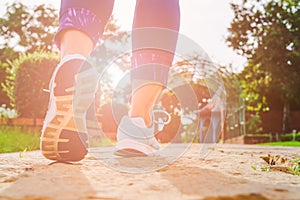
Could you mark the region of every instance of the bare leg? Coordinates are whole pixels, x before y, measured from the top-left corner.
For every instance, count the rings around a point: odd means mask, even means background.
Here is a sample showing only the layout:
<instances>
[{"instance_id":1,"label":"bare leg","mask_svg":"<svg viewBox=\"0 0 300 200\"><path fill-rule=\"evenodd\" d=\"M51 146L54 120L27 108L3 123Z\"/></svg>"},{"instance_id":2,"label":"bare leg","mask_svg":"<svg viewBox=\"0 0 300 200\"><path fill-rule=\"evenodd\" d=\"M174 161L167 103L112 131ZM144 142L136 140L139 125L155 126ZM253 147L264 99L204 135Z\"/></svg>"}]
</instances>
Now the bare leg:
<instances>
[{"instance_id":1,"label":"bare leg","mask_svg":"<svg viewBox=\"0 0 300 200\"><path fill-rule=\"evenodd\" d=\"M67 55L76 54L80 54L86 57L88 57L91 52L93 49L93 42L89 36L82 32L75 29L68 29L63 32L61 38L61 58L63 58Z\"/></svg>"},{"instance_id":2,"label":"bare leg","mask_svg":"<svg viewBox=\"0 0 300 200\"><path fill-rule=\"evenodd\" d=\"M163 89L163 86L156 84L149 84L144 86L143 86L135 92L132 98L132 106L129 115L131 117L140 117L144 119L146 126L151 126L152 123L150 114L153 106L157 100L160 94Z\"/></svg>"},{"instance_id":3,"label":"bare leg","mask_svg":"<svg viewBox=\"0 0 300 200\"><path fill-rule=\"evenodd\" d=\"M84 60L88 57L102 33L111 13L113 5L113 0L90 1L74 0L62 0L61 5L59 27L55 40L58 47L61 51L62 60L55 70L52 76L50 86L50 101L48 111L44 121L41 138L41 149L44 156L48 159L62 161L78 161L84 158L87 153L88 140L86 122L86 113L94 99L94 88L98 80L97 72L93 71L89 63ZM87 87L91 90L85 91L85 95L76 95L74 84L75 80L80 82L84 78L90 80ZM81 85L76 86L76 90L81 92L87 89ZM82 69L84 73L77 73Z\"/></svg>"},{"instance_id":4,"label":"bare leg","mask_svg":"<svg viewBox=\"0 0 300 200\"><path fill-rule=\"evenodd\" d=\"M132 65L133 69L137 68L146 64L152 64L153 68L153 71L150 70L150 76L145 79L138 76L144 76L145 72L140 72L140 74L132 78L133 80L138 79L148 80L148 84L138 87L138 89L134 88L131 105L132 105L129 115L131 117L140 117L144 119L146 125L149 126L152 124L151 119L151 111L153 107L164 87L164 85L168 76L168 70L164 69L163 72L156 66L160 64L163 68L167 68L171 66L176 45L178 32L179 29L180 13L178 0L155 0L147 1L137 0L135 15L133 26L133 48L140 49L133 53L133 60L136 60ZM168 34L159 34L155 37L151 34L151 30L147 35L138 33L140 32L135 32L135 29L147 28L152 27L173 30ZM150 44L157 40L171 45L159 47L157 48L162 48L166 47L170 52L166 53L158 49L153 49L144 51L143 48L148 48L142 45L146 43ZM160 74L161 80L156 79L158 73Z\"/></svg>"}]
</instances>

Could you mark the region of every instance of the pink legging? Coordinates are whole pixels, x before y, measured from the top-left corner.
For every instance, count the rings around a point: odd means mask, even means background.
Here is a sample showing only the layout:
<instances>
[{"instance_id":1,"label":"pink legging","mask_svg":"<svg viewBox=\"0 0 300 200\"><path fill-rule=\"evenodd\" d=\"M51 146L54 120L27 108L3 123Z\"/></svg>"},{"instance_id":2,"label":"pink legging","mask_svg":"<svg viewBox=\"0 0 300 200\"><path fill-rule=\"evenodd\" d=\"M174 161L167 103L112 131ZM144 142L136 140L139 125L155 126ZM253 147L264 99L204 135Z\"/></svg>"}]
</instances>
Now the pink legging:
<instances>
[{"instance_id":1,"label":"pink legging","mask_svg":"<svg viewBox=\"0 0 300 200\"><path fill-rule=\"evenodd\" d=\"M179 0L136 0L136 5L132 29L132 45L133 49L132 58L132 68L138 70L133 70L132 77L134 79L140 79L161 82L162 84L166 84L168 73L168 69L172 63L176 46L178 33L180 24L180 13ZM103 33L105 27L113 10L114 0L62 0L61 3L59 23L59 28L55 38L56 44L60 49L60 36L62 32L68 29L77 29L87 34L92 40L95 45ZM139 69L138 67L148 65Z\"/></svg>"}]
</instances>

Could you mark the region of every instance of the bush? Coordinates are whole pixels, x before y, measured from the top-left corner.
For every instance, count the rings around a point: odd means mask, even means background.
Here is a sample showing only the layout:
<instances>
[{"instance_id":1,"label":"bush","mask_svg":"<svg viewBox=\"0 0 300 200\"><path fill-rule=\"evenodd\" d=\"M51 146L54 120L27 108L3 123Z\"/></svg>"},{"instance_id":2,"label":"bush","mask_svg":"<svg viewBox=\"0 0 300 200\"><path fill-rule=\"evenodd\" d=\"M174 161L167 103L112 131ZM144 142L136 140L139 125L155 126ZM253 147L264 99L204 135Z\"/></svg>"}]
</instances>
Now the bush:
<instances>
[{"instance_id":1,"label":"bush","mask_svg":"<svg viewBox=\"0 0 300 200\"><path fill-rule=\"evenodd\" d=\"M9 104L9 100L10 102L9 98L5 92L3 88L2 83L4 83L5 79L7 75L6 71L5 70L8 65L7 63L4 63L0 61L0 105L4 105L8 106Z\"/></svg>"},{"instance_id":2,"label":"bush","mask_svg":"<svg viewBox=\"0 0 300 200\"><path fill-rule=\"evenodd\" d=\"M288 133L290 134L284 134L280 136L280 140L283 141L292 141L294 139L293 136L294 134L292 133ZM300 132L296 133L295 132L295 141L300 141Z\"/></svg>"},{"instance_id":3,"label":"bush","mask_svg":"<svg viewBox=\"0 0 300 200\"><path fill-rule=\"evenodd\" d=\"M17 111L20 117L39 118L43 118L46 112L48 104L49 94L43 91L43 89L48 89L49 82L54 69L57 64L58 64L59 58L57 53L49 52L39 50L32 53L22 54L16 59L8 63L10 64L6 69L8 75L3 86L5 91L9 97L12 105Z\"/></svg>"}]
</instances>

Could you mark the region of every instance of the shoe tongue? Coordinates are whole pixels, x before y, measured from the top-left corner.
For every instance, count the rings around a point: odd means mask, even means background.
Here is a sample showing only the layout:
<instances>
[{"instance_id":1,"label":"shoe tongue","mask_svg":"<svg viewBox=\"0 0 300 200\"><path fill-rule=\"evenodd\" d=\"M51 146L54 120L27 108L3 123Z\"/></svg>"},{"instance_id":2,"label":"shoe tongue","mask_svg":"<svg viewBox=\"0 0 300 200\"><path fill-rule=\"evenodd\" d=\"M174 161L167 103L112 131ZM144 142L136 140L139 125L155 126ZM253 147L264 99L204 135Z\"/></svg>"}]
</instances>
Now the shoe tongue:
<instances>
[{"instance_id":1,"label":"shoe tongue","mask_svg":"<svg viewBox=\"0 0 300 200\"><path fill-rule=\"evenodd\" d=\"M135 118L130 118L133 124L139 127L143 128L147 128L147 127L143 118L139 117L133 117Z\"/></svg>"}]
</instances>

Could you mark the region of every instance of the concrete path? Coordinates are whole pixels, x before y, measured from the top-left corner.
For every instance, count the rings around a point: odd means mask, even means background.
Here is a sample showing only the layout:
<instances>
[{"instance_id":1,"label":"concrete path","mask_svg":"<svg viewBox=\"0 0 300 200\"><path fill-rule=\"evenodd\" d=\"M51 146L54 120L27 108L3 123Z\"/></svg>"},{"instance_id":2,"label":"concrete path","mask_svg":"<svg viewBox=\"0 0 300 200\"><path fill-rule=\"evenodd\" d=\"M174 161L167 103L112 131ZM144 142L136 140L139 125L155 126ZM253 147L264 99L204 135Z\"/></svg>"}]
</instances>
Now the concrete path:
<instances>
[{"instance_id":1,"label":"concrete path","mask_svg":"<svg viewBox=\"0 0 300 200\"><path fill-rule=\"evenodd\" d=\"M18 153L0 154L0 199L10 200L21 199L33 199L37 200L60 199L66 200L71 199L86 199L91 200L108 199L227 199L263 200L268 199L300 199L300 176L292 175L288 169L293 164L289 161L294 160L295 156L300 156L300 148L290 147L266 147L246 145L238 145L220 144L204 149L203 145L193 144L183 156L179 157L174 155L182 152L183 146L174 144L169 149L170 151L159 157L149 158L122 158L113 156L111 148L107 147L91 150L92 153L80 162L72 164L56 163L43 158L39 151L26 152L21 159ZM277 154L280 158L271 167L261 157L268 161L268 153L270 159L275 158Z\"/></svg>"}]
</instances>

